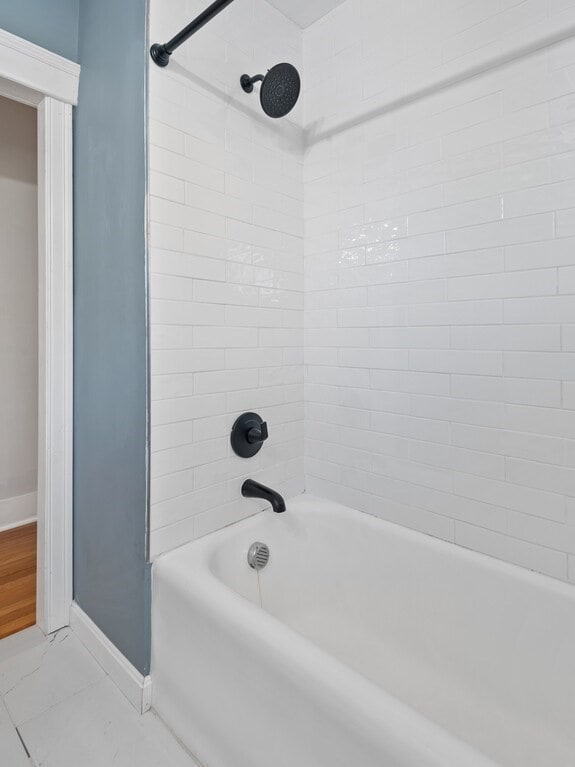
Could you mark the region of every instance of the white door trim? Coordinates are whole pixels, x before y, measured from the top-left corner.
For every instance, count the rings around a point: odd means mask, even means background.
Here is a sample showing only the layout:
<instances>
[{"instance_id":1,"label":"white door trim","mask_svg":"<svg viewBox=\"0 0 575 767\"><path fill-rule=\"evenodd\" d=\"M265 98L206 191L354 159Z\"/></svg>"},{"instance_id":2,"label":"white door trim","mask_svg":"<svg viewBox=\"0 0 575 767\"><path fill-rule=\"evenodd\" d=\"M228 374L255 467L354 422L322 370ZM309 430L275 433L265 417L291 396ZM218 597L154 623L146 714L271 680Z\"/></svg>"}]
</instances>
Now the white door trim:
<instances>
[{"instance_id":1,"label":"white door trim","mask_svg":"<svg viewBox=\"0 0 575 767\"><path fill-rule=\"evenodd\" d=\"M35 106L38 111L39 363L38 524L38 566L37 623L47 634L69 624L72 595L72 429L73 407L72 383L73 359L72 333L73 325L73 248L72 233L73 211L72 176L72 106L77 100L80 69L78 65L0 29L0 95Z\"/></svg>"},{"instance_id":2,"label":"white door trim","mask_svg":"<svg viewBox=\"0 0 575 767\"><path fill-rule=\"evenodd\" d=\"M41 99L48 96L69 104L77 104L80 67L77 63L71 61L4 30L0 28L0 76L11 82L36 94L35 98Z\"/></svg>"},{"instance_id":3,"label":"white door trim","mask_svg":"<svg viewBox=\"0 0 575 767\"><path fill-rule=\"evenodd\" d=\"M39 273L39 394L38 509L38 583L37 624L48 634L69 623L69 610L72 600L72 364L73 291L72 278L72 210L72 106L47 96L38 106Z\"/></svg>"}]
</instances>

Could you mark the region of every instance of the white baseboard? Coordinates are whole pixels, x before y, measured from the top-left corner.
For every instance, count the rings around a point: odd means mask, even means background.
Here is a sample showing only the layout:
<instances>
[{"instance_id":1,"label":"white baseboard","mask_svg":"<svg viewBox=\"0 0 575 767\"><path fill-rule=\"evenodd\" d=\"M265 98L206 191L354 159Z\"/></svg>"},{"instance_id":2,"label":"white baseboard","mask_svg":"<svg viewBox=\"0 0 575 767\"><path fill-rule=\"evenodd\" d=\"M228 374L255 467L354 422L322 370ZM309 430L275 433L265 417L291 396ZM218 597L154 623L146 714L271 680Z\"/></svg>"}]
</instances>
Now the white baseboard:
<instances>
[{"instance_id":1,"label":"white baseboard","mask_svg":"<svg viewBox=\"0 0 575 767\"><path fill-rule=\"evenodd\" d=\"M125 657L75 602L71 605L70 616L70 625L80 640L108 675L139 713L144 713L150 709L152 696L152 684L150 675L144 677Z\"/></svg>"},{"instance_id":2,"label":"white baseboard","mask_svg":"<svg viewBox=\"0 0 575 767\"><path fill-rule=\"evenodd\" d=\"M37 491L25 494L0 500L0 532L20 526L35 521L37 517Z\"/></svg>"}]
</instances>

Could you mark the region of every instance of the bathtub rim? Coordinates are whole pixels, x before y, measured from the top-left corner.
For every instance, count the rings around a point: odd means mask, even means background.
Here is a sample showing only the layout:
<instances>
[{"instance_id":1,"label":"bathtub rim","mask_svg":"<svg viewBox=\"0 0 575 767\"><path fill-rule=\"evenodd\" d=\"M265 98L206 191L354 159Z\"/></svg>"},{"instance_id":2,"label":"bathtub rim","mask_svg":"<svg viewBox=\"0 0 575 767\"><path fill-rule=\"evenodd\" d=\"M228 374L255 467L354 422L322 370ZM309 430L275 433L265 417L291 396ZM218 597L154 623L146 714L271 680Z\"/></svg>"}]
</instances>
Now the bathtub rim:
<instances>
[{"instance_id":1,"label":"bathtub rim","mask_svg":"<svg viewBox=\"0 0 575 767\"><path fill-rule=\"evenodd\" d=\"M537 588L550 589L560 595L575 602L575 584L565 581L463 546L455 542L426 533L385 519L373 514L351 508L340 503L305 492L286 501L288 515L291 511L300 514L335 514L357 522L359 513L361 522L381 532L387 532L406 541L428 546L458 559L473 563L519 582L523 581ZM210 533L181 545L160 555L154 560L153 567L163 567L167 561L183 558L192 546L195 553L193 558L198 566L202 563L213 573L209 560L216 547L232 540L239 531L247 531L252 527L257 528L266 517L273 512L267 508Z\"/></svg>"}]
</instances>

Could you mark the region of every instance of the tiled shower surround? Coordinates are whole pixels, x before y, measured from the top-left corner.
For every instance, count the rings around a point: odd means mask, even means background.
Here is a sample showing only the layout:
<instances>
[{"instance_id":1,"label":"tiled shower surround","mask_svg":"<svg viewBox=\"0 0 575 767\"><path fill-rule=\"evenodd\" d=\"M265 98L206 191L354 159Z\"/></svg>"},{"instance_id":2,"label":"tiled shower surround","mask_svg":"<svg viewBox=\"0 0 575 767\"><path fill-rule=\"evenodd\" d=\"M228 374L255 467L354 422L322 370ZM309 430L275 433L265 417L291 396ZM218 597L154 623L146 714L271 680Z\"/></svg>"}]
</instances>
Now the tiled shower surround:
<instances>
[{"instance_id":1,"label":"tiled shower surround","mask_svg":"<svg viewBox=\"0 0 575 767\"><path fill-rule=\"evenodd\" d=\"M575 44L572 39L446 88L441 83L557 29L567 29L575 22L575 2L495 2L350 0L305 33L306 211L307 489L379 516L562 579L575 579L575 211Z\"/></svg>"},{"instance_id":2,"label":"tiled shower surround","mask_svg":"<svg viewBox=\"0 0 575 767\"><path fill-rule=\"evenodd\" d=\"M423 1L349 0L303 33L263 2L239 1L179 51L167 72L151 69L152 369L152 553L157 553L252 513L252 503L239 499L241 478L252 475L290 495L302 491L302 350L305 345L306 419L305 489L352 507L559 578L575 580L575 43L572 38L544 48L537 42L575 26L574 0ZM290 120L269 121L235 85L241 73L260 71L284 59L302 67L303 109ZM228 433L235 414L253 408L269 419L273 440L249 466L229 455ZM152 1L152 38L167 38L204 5ZM305 344L301 336L305 244Z\"/></svg>"},{"instance_id":3,"label":"tiled shower surround","mask_svg":"<svg viewBox=\"0 0 575 767\"><path fill-rule=\"evenodd\" d=\"M240 499L241 481L250 476L290 496L303 491L303 189L301 107L291 120L271 121L262 113L257 92L248 97L238 85L241 74L261 72L285 59L301 68L302 32L263 0L242 0L227 9L177 52L167 71L150 66L151 372L152 376L151 554L161 552L253 513L257 502ZM229 435L235 416L252 409L269 421L270 439L257 457L248 461L231 454ZM160 40L169 39L205 7L205 2L151 2L150 37Z\"/></svg>"}]
</instances>

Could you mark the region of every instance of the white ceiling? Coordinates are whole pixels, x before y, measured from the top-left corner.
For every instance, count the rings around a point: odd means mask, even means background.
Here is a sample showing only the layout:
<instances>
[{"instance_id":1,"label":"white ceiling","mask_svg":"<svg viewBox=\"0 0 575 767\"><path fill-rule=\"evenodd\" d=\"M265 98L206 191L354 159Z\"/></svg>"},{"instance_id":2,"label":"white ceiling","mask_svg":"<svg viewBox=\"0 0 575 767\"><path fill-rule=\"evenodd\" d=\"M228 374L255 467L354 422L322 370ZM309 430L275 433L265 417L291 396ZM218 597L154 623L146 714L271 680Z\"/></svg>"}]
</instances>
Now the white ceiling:
<instances>
[{"instance_id":1,"label":"white ceiling","mask_svg":"<svg viewBox=\"0 0 575 767\"><path fill-rule=\"evenodd\" d=\"M268 0L272 5L302 28L306 28L346 0Z\"/></svg>"}]
</instances>

